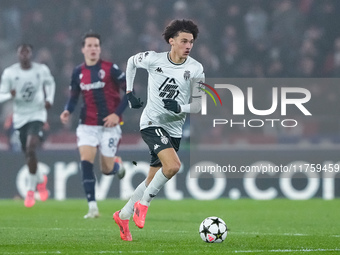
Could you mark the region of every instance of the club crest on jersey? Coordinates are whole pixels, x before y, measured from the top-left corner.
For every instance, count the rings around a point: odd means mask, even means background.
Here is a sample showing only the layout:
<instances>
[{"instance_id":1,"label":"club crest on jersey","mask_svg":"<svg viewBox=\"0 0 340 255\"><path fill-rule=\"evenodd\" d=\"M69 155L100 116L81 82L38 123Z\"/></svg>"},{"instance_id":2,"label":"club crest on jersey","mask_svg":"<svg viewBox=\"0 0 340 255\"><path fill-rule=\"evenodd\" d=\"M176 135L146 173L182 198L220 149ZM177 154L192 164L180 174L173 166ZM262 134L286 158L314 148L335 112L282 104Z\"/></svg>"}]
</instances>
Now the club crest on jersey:
<instances>
[{"instance_id":1,"label":"club crest on jersey","mask_svg":"<svg viewBox=\"0 0 340 255\"><path fill-rule=\"evenodd\" d=\"M100 69L98 73L99 78L102 79L105 77L105 71L102 69Z\"/></svg>"},{"instance_id":2,"label":"club crest on jersey","mask_svg":"<svg viewBox=\"0 0 340 255\"><path fill-rule=\"evenodd\" d=\"M190 72L191 71L187 70L185 72L184 70L184 75L183 76L185 80L191 79L190 78Z\"/></svg>"},{"instance_id":3,"label":"club crest on jersey","mask_svg":"<svg viewBox=\"0 0 340 255\"><path fill-rule=\"evenodd\" d=\"M169 139L165 136L161 136L160 139L161 137L161 141L163 144L167 144L169 141Z\"/></svg>"},{"instance_id":4,"label":"club crest on jersey","mask_svg":"<svg viewBox=\"0 0 340 255\"><path fill-rule=\"evenodd\" d=\"M81 80L83 76L83 74L81 72L79 75L79 79Z\"/></svg>"}]
</instances>

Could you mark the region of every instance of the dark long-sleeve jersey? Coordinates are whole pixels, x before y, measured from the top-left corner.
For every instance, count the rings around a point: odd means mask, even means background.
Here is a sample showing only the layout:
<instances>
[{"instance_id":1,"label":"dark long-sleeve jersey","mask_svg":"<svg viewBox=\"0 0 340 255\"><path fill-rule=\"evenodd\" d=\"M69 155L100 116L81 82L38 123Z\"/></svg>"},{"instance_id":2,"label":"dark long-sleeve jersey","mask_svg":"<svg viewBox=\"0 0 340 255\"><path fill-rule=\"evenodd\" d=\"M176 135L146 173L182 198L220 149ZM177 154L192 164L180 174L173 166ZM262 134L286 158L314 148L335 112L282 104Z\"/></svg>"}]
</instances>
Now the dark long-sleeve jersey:
<instances>
[{"instance_id":1,"label":"dark long-sleeve jersey","mask_svg":"<svg viewBox=\"0 0 340 255\"><path fill-rule=\"evenodd\" d=\"M120 70L117 65L107 61L99 60L97 64L93 66L88 66L84 63L76 67L73 71L70 89L70 97L65 107L65 109L72 113L76 106L80 93L83 97L83 103L80 115L80 124L93 125L103 125L104 123L103 119L110 114L115 113L120 116L126 107L127 105L127 100L125 95L121 100L120 89L125 90L126 86L125 77L125 73Z\"/></svg>"}]
</instances>

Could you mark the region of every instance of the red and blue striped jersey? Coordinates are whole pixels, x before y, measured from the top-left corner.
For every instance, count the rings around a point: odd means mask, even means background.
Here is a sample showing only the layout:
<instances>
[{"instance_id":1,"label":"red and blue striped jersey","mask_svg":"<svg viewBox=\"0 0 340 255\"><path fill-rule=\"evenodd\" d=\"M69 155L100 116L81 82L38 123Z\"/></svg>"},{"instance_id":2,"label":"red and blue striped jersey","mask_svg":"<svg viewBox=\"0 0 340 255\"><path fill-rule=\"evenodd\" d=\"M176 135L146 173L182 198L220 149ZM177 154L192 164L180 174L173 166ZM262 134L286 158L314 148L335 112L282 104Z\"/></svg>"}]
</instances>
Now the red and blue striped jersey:
<instances>
[{"instance_id":1,"label":"red and blue striped jersey","mask_svg":"<svg viewBox=\"0 0 340 255\"><path fill-rule=\"evenodd\" d=\"M125 93L126 86L125 79L125 73L120 70L117 65L107 61L99 60L97 64L93 66L88 66L84 63L76 67L73 71L70 89L70 97L65 107L65 109L72 113L76 106L80 94L82 94L83 100L80 116L80 124L93 125L103 125L104 123L103 119L110 114L115 113L121 116L121 114L127 106L127 101L125 97L121 100L120 91L121 88Z\"/></svg>"}]
</instances>

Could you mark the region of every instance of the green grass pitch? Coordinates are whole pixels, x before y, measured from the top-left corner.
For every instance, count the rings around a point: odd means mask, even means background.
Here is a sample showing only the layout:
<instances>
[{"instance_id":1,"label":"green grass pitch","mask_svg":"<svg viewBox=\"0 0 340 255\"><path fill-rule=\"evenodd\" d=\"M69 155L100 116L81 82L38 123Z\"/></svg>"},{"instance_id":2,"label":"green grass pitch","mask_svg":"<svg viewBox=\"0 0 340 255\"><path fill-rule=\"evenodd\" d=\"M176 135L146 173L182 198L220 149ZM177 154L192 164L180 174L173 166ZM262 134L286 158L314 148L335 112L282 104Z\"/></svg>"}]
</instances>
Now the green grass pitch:
<instances>
[{"instance_id":1,"label":"green grass pitch","mask_svg":"<svg viewBox=\"0 0 340 255\"><path fill-rule=\"evenodd\" d=\"M268 201L258 201L247 199L234 200L224 199L209 201L200 201L189 199L178 201L170 201L156 198L149 209L144 229L138 229L131 219L130 228L134 241L126 242L120 239L118 226L114 222L112 218L113 212L121 208L126 202L119 200L107 200L98 202L101 218L83 220L83 216L87 211L87 204L84 199L80 200L71 199L64 201L49 200L45 202L37 202L33 208L24 208L23 201L13 200L0 200L0 254L8 255L19 254L185 254L286 254L340 254L340 199L328 201L317 199L302 201L294 201L283 199L279 199ZM202 220L209 216L218 216L226 222L230 230L226 240L222 243L211 244L203 242L198 233L198 228Z\"/></svg>"}]
</instances>

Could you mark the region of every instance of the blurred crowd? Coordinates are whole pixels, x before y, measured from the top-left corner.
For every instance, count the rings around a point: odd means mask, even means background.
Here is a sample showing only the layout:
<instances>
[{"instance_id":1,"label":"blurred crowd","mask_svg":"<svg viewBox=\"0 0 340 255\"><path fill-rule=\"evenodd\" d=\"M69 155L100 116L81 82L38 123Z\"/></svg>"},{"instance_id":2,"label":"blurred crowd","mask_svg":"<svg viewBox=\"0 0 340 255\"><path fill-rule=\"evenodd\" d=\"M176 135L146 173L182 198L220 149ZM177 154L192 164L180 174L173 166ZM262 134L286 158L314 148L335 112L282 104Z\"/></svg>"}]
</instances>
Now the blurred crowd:
<instances>
[{"instance_id":1,"label":"blurred crowd","mask_svg":"<svg viewBox=\"0 0 340 255\"><path fill-rule=\"evenodd\" d=\"M35 61L47 64L55 78L57 86L55 104L49 115L51 134L66 130L59 122L59 115L62 111L68 95L68 87L73 68L84 60L81 51L81 36L91 28L102 35L102 57L117 63L124 71L128 57L136 53L144 50L167 51L169 47L162 38L162 30L173 18L189 18L197 22L200 32L191 55L203 64L207 77L260 78L266 77L277 78L333 78L340 77L340 31L337 27L340 22L340 1L334 0L163 0L0 0L0 73L8 66L16 62L15 47L22 42L31 43L34 47ZM334 114L338 114L337 98L340 93L339 89L325 86L324 88L315 88L317 95L334 104ZM125 125L124 133L133 133L138 127L139 112L129 110L125 117L126 124L134 120L135 125ZM140 74L137 92L145 95L146 75ZM3 103L0 107L0 123L4 123L10 109ZM340 123L331 117L337 135ZM77 121L75 117L73 125L65 128L73 132ZM5 132L2 126L0 132Z\"/></svg>"}]
</instances>

